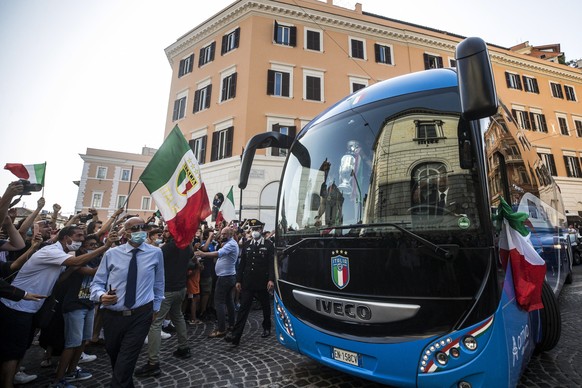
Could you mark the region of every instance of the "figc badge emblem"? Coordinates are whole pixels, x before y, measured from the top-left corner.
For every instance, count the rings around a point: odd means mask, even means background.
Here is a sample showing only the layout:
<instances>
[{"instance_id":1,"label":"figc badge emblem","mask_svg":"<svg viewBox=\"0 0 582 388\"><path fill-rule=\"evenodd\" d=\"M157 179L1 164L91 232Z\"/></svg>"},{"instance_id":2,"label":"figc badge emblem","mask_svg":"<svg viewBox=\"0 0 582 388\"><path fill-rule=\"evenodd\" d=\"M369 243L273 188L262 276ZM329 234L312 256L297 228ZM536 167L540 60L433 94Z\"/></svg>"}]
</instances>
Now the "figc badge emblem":
<instances>
[{"instance_id":1,"label":"figc badge emblem","mask_svg":"<svg viewBox=\"0 0 582 388\"><path fill-rule=\"evenodd\" d=\"M332 251L331 264L331 274L333 283L340 289L344 288L348 285L350 278L349 263L349 259L347 256L347 251Z\"/></svg>"}]
</instances>

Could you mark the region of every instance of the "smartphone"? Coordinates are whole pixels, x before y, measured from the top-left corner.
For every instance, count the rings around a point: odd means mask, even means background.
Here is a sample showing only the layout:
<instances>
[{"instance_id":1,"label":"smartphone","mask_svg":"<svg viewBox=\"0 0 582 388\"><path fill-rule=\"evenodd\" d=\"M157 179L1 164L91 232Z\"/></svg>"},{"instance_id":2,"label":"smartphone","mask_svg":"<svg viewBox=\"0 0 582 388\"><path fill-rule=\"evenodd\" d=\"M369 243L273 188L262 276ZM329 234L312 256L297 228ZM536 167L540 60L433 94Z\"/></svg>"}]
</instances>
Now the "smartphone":
<instances>
[{"instance_id":1,"label":"smartphone","mask_svg":"<svg viewBox=\"0 0 582 388\"><path fill-rule=\"evenodd\" d=\"M39 232L39 225L36 223L34 223L33 230L33 239Z\"/></svg>"}]
</instances>

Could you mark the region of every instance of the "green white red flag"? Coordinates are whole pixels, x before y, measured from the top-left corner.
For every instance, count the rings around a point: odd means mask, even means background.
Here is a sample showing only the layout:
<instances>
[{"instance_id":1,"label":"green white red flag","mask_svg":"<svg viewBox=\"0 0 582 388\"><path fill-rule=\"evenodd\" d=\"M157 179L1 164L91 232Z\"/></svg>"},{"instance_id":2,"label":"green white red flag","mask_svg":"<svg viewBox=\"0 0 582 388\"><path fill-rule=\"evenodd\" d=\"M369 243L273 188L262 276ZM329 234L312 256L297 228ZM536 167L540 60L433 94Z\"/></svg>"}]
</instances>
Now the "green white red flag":
<instances>
[{"instance_id":1,"label":"green white red flag","mask_svg":"<svg viewBox=\"0 0 582 388\"><path fill-rule=\"evenodd\" d=\"M44 186L45 175L46 165L46 161L45 163L39 164L25 165L18 163L7 163L4 168L5 169L10 171L16 176L21 179L28 180L32 184L39 184Z\"/></svg>"},{"instance_id":2,"label":"green white red flag","mask_svg":"<svg viewBox=\"0 0 582 388\"><path fill-rule=\"evenodd\" d=\"M545 278L546 270L546 264L543 258L537 253L530 240L531 233L524 227L523 223L527 218L527 214L523 213L516 213L512 211L510 206L502 199L502 203L500 207L500 213L503 217L503 222L499 240L500 257L503 263L509 262L511 268L516 300L519 306L529 312L543 308L542 297L542 286Z\"/></svg>"},{"instance_id":3,"label":"green white red flag","mask_svg":"<svg viewBox=\"0 0 582 388\"><path fill-rule=\"evenodd\" d=\"M152 196L178 247L183 248L191 243L201 221L211 214L208 195L202 179L198 162L179 128L175 126L169 134L144 171L140 178Z\"/></svg>"},{"instance_id":4,"label":"green white red flag","mask_svg":"<svg viewBox=\"0 0 582 388\"><path fill-rule=\"evenodd\" d=\"M233 186L231 186L230 190L223 202L219 210L216 220L215 224L217 225L224 220L228 222L236 218L236 213L234 203Z\"/></svg>"}]
</instances>

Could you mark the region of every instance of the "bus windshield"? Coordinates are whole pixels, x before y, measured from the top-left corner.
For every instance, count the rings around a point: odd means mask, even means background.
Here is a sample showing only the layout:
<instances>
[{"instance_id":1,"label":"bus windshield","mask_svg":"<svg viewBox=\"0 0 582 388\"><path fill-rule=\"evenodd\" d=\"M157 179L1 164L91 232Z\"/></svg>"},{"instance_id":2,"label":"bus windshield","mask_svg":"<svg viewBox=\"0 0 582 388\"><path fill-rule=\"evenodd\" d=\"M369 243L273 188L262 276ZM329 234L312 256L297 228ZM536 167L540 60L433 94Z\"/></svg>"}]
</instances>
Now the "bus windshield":
<instances>
[{"instance_id":1,"label":"bus windshield","mask_svg":"<svg viewBox=\"0 0 582 388\"><path fill-rule=\"evenodd\" d=\"M476 204L476 177L472 170L461 168L459 153L459 134L465 130L465 122L460 119L458 97L450 97L456 91L446 90L412 94L363 106L340 114L321 122L316 122L300 134L298 141L309 154L309 165L290 153L283 176L278 215L278 233L283 236L334 235L346 235L364 232L357 225L367 225L366 233L376 225L378 231L389 229L391 224L419 233L438 232L437 242L444 243L459 232L475 233L481 226Z\"/></svg>"}]
</instances>

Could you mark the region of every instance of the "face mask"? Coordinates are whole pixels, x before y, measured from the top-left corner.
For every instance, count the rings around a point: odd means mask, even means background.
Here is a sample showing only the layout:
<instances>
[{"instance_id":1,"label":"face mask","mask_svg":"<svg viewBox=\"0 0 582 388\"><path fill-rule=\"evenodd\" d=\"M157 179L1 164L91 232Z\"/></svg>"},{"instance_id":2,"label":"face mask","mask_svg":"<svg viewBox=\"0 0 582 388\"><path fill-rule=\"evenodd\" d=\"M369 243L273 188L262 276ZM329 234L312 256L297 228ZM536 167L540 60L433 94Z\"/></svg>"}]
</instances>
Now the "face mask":
<instances>
[{"instance_id":1,"label":"face mask","mask_svg":"<svg viewBox=\"0 0 582 388\"><path fill-rule=\"evenodd\" d=\"M260 239L261 235L262 234L258 231L252 231L252 237L257 240Z\"/></svg>"},{"instance_id":2,"label":"face mask","mask_svg":"<svg viewBox=\"0 0 582 388\"><path fill-rule=\"evenodd\" d=\"M72 241L71 244L67 244L67 247L69 251L75 251L77 250L82 246L82 242L78 241Z\"/></svg>"},{"instance_id":3,"label":"face mask","mask_svg":"<svg viewBox=\"0 0 582 388\"><path fill-rule=\"evenodd\" d=\"M160 244L164 241L162 239L158 239L154 242L157 244Z\"/></svg>"},{"instance_id":4,"label":"face mask","mask_svg":"<svg viewBox=\"0 0 582 388\"><path fill-rule=\"evenodd\" d=\"M144 231L138 231L140 232L135 232L131 233L131 236L130 241L134 243L139 245L143 243L146 239L147 237L147 233Z\"/></svg>"}]
</instances>

